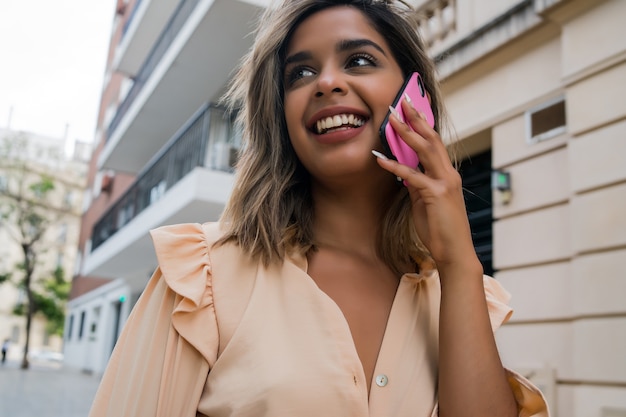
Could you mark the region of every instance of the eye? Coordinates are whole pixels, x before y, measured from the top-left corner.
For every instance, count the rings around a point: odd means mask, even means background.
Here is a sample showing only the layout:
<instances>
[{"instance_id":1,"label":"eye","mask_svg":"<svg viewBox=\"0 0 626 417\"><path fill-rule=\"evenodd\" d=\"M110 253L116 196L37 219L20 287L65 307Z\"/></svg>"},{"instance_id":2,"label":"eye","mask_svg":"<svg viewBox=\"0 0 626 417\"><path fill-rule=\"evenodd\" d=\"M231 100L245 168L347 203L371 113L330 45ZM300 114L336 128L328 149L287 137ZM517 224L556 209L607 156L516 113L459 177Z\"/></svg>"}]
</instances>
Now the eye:
<instances>
[{"instance_id":1,"label":"eye","mask_svg":"<svg viewBox=\"0 0 626 417\"><path fill-rule=\"evenodd\" d=\"M353 55L348 59L346 66L350 68L372 66L376 66L377 61L372 55L364 53Z\"/></svg>"},{"instance_id":2,"label":"eye","mask_svg":"<svg viewBox=\"0 0 626 417\"><path fill-rule=\"evenodd\" d=\"M285 75L285 85L290 86L300 80L304 78L309 77L314 75L314 71L307 67L299 66L288 70Z\"/></svg>"}]
</instances>

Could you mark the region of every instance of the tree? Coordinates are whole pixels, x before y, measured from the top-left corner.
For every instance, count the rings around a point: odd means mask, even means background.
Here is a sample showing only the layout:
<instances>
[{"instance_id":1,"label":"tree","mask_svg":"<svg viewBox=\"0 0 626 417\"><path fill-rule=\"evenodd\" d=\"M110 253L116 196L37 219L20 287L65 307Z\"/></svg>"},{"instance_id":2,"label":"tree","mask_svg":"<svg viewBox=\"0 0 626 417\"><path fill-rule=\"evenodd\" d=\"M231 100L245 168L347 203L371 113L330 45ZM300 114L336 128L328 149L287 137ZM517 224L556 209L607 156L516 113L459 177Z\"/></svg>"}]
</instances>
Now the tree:
<instances>
[{"instance_id":1,"label":"tree","mask_svg":"<svg viewBox=\"0 0 626 417\"><path fill-rule=\"evenodd\" d=\"M39 258L46 250L44 237L51 226L55 224L67 209L55 206L51 199L56 187L53 177L38 165L29 160L28 140L21 135L3 139L0 148L0 169L4 178L0 186L0 225L20 248L22 256L22 260L13 271L1 271L0 282L10 280L26 293L26 302L15 307L14 312L22 314L26 317L26 342L21 366L23 370L29 368L28 354L29 350L31 326L34 314L38 311L52 318L52 325L56 326L55 321L63 320L59 306L65 291L59 287L59 279L63 279L63 271L57 271L47 280L38 279L36 272L39 266Z\"/></svg>"},{"instance_id":2,"label":"tree","mask_svg":"<svg viewBox=\"0 0 626 417\"><path fill-rule=\"evenodd\" d=\"M47 324L46 329L48 334L62 336L64 327L65 317L65 307L71 288L71 283L65 279L65 273L59 265L52 273L50 277L44 279L38 282L40 288L31 288L33 303L33 314L39 313L45 316L47 320ZM14 314L22 316L26 316L29 306L25 303L18 303L14 308Z\"/></svg>"}]
</instances>

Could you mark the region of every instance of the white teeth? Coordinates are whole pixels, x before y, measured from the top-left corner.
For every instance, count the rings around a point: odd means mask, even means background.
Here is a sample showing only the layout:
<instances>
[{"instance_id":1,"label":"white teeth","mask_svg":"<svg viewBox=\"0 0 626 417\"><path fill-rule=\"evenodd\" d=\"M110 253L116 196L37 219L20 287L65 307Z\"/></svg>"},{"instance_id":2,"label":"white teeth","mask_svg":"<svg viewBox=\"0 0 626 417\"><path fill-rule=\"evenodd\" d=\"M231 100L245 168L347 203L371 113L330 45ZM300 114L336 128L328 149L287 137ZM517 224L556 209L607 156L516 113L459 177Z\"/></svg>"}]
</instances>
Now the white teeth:
<instances>
[{"instance_id":1,"label":"white teeth","mask_svg":"<svg viewBox=\"0 0 626 417\"><path fill-rule=\"evenodd\" d=\"M316 124L317 133L323 133L327 130L340 127L346 125L348 126L359 127L363 125L364 121L361 117L353 114L342 114L340 115L336 115L332 117L328 117L318 120Z\"/></svg>"}]
</instances>

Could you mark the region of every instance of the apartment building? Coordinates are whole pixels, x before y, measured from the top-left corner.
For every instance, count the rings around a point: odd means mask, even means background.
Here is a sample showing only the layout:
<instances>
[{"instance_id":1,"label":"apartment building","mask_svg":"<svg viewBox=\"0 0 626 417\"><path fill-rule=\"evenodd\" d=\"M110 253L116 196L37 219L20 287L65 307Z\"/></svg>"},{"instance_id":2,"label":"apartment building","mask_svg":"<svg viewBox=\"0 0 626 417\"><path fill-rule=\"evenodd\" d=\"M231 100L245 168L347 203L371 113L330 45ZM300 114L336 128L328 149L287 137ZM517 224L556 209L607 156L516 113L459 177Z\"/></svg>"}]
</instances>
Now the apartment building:
<instances>
[{"instance_id":1,"label":"apartment building","mask_svg":"<svg viewBox=\"0 0 626 417\"><path fill-rule=\"evenodd\" d=\"M91 152L87 143L77 142L73 144L74 152L67 155L68 139L64 137L51 137L28 132L0 129L0 141L2 146L0 170L0 202L3 214L12 200L3 194L28 196L27 191L18 191L20 182L28 186L41 180L42 175L51 177L55 188L50 192L44 214L51 221L37 245L37 261L32 280L34 289L42 290L36 286L42 279L50 278L57 267L63 268L65 279L71 279L76 261L82 199L86 182L87 161ZM0 228L0 273L13 273L13 282L0 283L0 339L10 339L9 360L21 360L26 342L26 317L12 314L15 306L25 302L26 295L24 290L15 285L21 275L16 266L24 261L21 245L21 236L15 232L13 220L3 221ZM51 353L61 353L63 346L63 338L48 331L46 318L40 314L34 314L31 325L29 351L34 362ZM17 158L25 169L18 169L10 162Z\"/></svg>"},{"instance_id":2,"label":"apartment building","mask_svg":"<svg viewBox=\"0 0 626 417\"><path fill-rule=\"evenodd\" d=\"M619 263L626 253L626 140L626 24L626 2L619 0L414 0L423 15L420 29L438 66L447 105L458 137L461 170L468 192L468 209L479 253L487 269L513 294L514 315L496 336L506 365L522 372L543 388L555 416L626 416L626 325L625 276ZM253 23L269 0L119 0L98 121L100 141L91 163L89 204L83 217L80 250L83 255L67 322L65 348L66 364L98 373L103 370L122 325L156 265L148 230L167 223L213 221L219 216L233 183L232 166L240 141L231 121L216 104L239 60L250 46Z\"/></svg>"}]
</instances>

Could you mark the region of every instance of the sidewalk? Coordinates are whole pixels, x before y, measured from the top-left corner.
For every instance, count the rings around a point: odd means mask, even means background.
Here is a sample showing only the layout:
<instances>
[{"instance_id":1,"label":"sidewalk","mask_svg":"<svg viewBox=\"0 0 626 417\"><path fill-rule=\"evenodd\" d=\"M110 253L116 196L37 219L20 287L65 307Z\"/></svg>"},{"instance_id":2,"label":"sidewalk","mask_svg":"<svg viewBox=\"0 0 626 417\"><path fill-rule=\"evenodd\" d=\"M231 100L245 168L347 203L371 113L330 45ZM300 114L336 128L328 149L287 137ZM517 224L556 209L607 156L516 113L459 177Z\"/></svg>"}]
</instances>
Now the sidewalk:
<instances>
[{"instance_id":1,"label":"sidewalk","mask_svg":"<svg viewBox=\"0 0 626 417\"><path fill-rule=\"evenodd\" d=\"M19 369L19 362L7 361L0 369L0 417L86 417L99 383L99 378L74 370L66 369L59 365L45 364L31 364L31 368L26 371Z\"/></svg>"}]
</instances>

